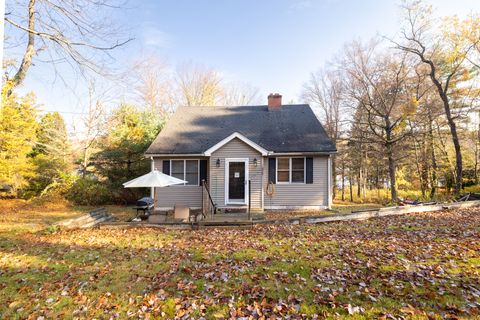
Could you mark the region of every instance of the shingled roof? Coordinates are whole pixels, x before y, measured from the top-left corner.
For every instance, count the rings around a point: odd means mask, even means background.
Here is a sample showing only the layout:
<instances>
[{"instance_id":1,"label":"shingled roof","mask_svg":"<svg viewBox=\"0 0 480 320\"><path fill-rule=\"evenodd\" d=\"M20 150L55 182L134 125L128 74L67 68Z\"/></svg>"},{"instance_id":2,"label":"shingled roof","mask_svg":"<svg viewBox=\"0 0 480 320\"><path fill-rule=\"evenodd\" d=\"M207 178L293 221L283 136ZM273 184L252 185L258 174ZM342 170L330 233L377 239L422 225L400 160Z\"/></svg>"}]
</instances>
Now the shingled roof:
<instances>
[{"instance_id":1,"label":"shingled roof","mask_svg":"<svg viewBox=\"0 0 480 320\"><path fill-rule=\"evenodd\" d=\"M302 152L319 153L328 153L336 151L335 145L327 135L323 127L308 104L299 105L282 105L279 110L269 111L267 106L205 107L179 107L175 113L147 150L145 155L162 154L202 154L210 148L233 133L237 132L270 152L279 153Z\"/></svg>"}]
</instances>

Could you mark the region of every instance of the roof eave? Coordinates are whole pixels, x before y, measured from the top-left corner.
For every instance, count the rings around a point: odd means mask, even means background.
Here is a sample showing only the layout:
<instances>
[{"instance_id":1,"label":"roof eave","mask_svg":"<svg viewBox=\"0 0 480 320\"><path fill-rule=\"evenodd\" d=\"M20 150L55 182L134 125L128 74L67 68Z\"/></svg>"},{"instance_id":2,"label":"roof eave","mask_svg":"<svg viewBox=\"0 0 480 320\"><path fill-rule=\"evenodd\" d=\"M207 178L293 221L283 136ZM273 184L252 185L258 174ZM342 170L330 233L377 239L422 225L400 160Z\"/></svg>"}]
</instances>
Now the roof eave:
<instances>
[{"instance_id":1,"label":"roof eave","mask_svg":"<svg viewBox=\"0 0 480 320\"><path fill-rule=\"evenodd\" d=\"M197 157L204 157L206 156L202 153L194 153L190 154L182 153L184 154L166 153L146 153L143 155L147 158L156 157Z\"/></svg>"},{"instance_id":2,"label":"roof eave","mask_svg":"<svg viewBox=\"0 0 480 320\"><path fill-rule=\"evenodd\" d=\"M267 155L272 156L286 156L305 155L327 155L336 154L337 152L337 150L333 150L335 151L317 151L297 152L271 152Z\"/></svg>"},{"instance_id":3,"label":"roof eave","mask_svg":"<svg viewBox=\"0 0 480 320\"><path fill-rule=\"evenodd\" d=\"M268 152L261 155L264 156L300 156L313 155L311 156L320 155L327 155L336 154L339 152L335 150L336 151L317 151L311 152L313 151L303 152ZM158 157L208 157L212 154L200 153L185 154L165 153L146 153L143 155L147 158Z\"/></svg>"}]
</instances>

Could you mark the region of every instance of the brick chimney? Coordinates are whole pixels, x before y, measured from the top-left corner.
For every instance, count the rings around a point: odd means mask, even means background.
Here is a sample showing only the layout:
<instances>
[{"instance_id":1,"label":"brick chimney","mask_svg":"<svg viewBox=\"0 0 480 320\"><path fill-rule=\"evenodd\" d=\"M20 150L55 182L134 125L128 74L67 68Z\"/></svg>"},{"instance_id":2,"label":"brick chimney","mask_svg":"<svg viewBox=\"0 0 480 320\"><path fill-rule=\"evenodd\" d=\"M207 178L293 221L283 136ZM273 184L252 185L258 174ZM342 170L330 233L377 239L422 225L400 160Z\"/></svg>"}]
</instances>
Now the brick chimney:
<instances>
[{"instance_id":1,"label":"brick chimney","mask_svg":"<svg viewBox=\"0 0 480 320\"><path fill-rule=\"evenodd\" d=\"M281 109L282 101L282 95L281 95L278 93L272 93L268 95L268 110L271 111L275 110L279 110Z\"/></svg>"}]
</instances>

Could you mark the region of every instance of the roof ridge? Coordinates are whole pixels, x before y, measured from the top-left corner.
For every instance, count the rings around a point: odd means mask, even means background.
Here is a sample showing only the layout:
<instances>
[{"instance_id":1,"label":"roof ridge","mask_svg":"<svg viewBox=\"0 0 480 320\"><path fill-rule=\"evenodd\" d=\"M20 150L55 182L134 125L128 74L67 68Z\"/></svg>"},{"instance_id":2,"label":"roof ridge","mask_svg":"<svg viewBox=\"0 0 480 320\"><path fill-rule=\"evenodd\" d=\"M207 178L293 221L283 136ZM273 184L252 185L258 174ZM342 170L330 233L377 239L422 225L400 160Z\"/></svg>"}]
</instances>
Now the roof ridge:
<instances>
[{"instance_id":1,"label":"roof ridge","mask_svg":"<svg viewBox=\"0 0 480 320\"><path fill-rule=\"evenodd\" d=\"M177 109L182 108L213 108L211 109L220 108L228 108L247 107L268 107L268 105L230 105L210 106L188 106L182 105L184 106L178 106ZM303 106L311 106L307 103L300 103L296 104L282 104L282 107Z\"/></svg>"}]
</instances>

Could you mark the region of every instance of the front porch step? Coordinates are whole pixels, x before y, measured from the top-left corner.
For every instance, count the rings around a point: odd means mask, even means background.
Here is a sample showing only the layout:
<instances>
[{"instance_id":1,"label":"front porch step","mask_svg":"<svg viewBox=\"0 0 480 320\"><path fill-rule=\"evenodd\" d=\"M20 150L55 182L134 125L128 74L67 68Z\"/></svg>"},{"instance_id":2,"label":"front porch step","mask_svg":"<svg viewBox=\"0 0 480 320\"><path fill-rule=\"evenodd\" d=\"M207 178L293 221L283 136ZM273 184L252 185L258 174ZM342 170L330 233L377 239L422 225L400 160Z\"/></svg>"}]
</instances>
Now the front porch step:
<instances>
[{"instance_id":1,"label":"front porch step","mask_svg":"<svg viewBox=\"0 0 480 320\"><path fill-rule=\"evenodd\" d=\"M248 213L244 212L241 212L237 213L225 213L212 215L214 219L225 218L236 218L244 220L248 220ZM250 218L254 220L258 219L262 219L264 218L264 214L262 213L253 213L253 211L250 215Z\"/></svg>"},{"instance_id":2,"label":"front porch step","mask_svg":"<svg viewBox=\"0 0 480 320\"><path fill-rule=\"evenodd\" d=\"M223 208L225 209L218 208L221 210L226 214L230 214L241 213L245 214L247 211L247 207L246 209L243 205L242 207L234 208Z\"/></svg>"},{"instance_id":3,"label":"front porch step","mask_svg":"<svg viewBox=\"0 0 480 320\"><path fill-rule=\"evenodd\" d=\"M215 220L215 221L202 220L193 225L192 226L193 229L201 229L210 227L221 228L252 228L253 226L253 222L251 221L246 220L230 221L219 221Z\"/></svg>"}]
</instances>

